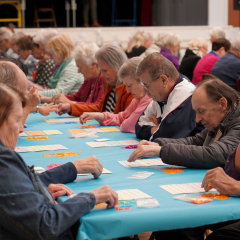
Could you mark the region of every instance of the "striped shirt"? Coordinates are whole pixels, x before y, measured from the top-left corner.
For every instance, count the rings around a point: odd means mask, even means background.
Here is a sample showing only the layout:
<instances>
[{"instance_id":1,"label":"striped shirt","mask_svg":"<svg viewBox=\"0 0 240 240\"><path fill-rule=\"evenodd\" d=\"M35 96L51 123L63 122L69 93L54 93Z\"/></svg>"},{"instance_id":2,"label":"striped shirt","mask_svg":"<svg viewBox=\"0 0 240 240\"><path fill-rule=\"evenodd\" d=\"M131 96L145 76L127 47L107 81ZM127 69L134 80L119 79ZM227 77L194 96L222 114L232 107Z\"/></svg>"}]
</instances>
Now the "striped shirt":
<instances>
[{"instance_id":1,"label":"striped shirt","mask_svg":"<svg viewBox=\"0 0 240 240\"><path fill-rule=\"evenodd\" d=\"M114 113L114 111L116 103L116 97L115 99L116 92L116 88L113 88L110 93L109 97L106 104L105 111L110 113Z\"/></svg>"},{"instance_id":2,"label":"striped shirt","mask_svg":"<svg viewBox=\"0 0 240 240\"><path fill-rule=\"evenodd\" d=\"M40 94L44 96L51 97L55 95L56 94L62 93L65 95L71 94L72 93L76 93L82 84L84 80L84 78L82 74L78 73L78 70L74 58L62 71L60 74L60 77L58 81L57 85L55 89L46 90L42 91L39 91L39 95Z\"/></svg>"}]
</instances>

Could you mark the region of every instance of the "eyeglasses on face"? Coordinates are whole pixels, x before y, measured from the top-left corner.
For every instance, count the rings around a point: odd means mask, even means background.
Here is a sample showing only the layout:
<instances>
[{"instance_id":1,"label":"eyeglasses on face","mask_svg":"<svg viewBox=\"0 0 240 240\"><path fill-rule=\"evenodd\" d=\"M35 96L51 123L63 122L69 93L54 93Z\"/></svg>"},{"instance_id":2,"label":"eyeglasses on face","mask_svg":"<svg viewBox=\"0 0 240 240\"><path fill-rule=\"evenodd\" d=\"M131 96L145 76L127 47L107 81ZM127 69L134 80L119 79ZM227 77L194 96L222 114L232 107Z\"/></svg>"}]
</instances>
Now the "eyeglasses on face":
<instances>
[{"instance_id":1,"label":"eyeglasses on face","mask_svg":"<svg viewBox=\"0 0 240 240\"><path fill-rule=\"evenodd\" d=\"M144 88L144 89L148 91L149 87L150 89L150 84L145 84L141 82L141 84ZM163 74L162 74L160 75L159 75L156 79L151 82L153 82L160 78L160 76L163 75L167 77L168 79L169 77L170 76Z\"/></svg>"}]
</instances>

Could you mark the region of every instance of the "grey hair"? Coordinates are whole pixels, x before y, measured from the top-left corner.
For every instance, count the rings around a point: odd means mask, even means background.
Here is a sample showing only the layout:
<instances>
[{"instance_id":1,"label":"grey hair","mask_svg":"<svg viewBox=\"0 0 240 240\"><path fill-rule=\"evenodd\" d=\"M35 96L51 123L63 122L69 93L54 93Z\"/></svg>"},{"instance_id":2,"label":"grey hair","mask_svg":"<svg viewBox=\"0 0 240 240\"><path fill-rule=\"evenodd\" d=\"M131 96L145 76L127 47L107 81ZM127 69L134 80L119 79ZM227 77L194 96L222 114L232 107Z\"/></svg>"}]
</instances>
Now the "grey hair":
<instances>
[{"instance_id":1,"label":"grey hair","mask_svg":"<svg viewBox=\"0 0 240 240\"><path fill-rule=\"evenodd\" d=\"M0 36L1 40L3 40L7 39L11 40L13 34L9 29L5 27L1 27L0 30Z\"/></svg>"},{"instance_id":2,"label":"grey hair","mask_svg":"<svg viewBox=\"0 0 240 240\"><path fill-rule=\"evenodd\" d=\"M89 66L93 63L96 63L97 61L95 57L96 52L100 49L99 48L96 43L94 43L80 42L76 44L74 49L72 53L72 57L76 60L80 60L85 63L85 64Z\"/></svg>"},{"instance_id":3,"label":"grey hair","mask_svg":"<svg viewBox=\"0 0 240 240\"><path fill-rule=\"evenodd\" d=\"M136 70L138 66L141 62L144 59L141 57L133 57L123 64L119 70L118 75L118 77L121 81L121 79L126 77L128 76L134 79L138 82L140 82L140 80L139 76L136 75Z\"/></svg>"},{"instance_id":4,"label":"grey hair","mask_svg":"<svg viewBox=\"0 0 240 240\"><path fill-rule=\"evenodd\" d=\"M46 29L42 29L37 32L36 36L34 36L33 41L37 43L39 43L41 41L43 45L46 45L49 41L52 38L59 34L57 30L50 28Z\"/></svg>"},{"instance_id":5,"label":"grey hair","mask_svg":"<svg viewBox=\"0 0 240 240\"><path fill-rule=\"evenodd\" d=\"M3 84L15 85L16 87L18 84L18 82L16 74L12 66L11 67L11 63L4 61L0 61L0 83Z\"/></svg>"},{"instance_id":6,"label":"grey hair","mask_svg":"<svg viewBox=\"0 0 240 240\"><path fill-rule=\"evenodd\" d=\"M22 32L18 32L13 34L11 39L16 41L20 38L26 35Z\"/></svg>"},{"instance_id":7,"label":"grey hair","mask_svg":"<svg viewBox=\"0 0 240 240\"><path fill-rule=\"evenodd\" d=\"M163 39L163 46L168 48L171 45L176 46L183 41L182 40L182 39L180 35L178 34L172 33L168 33Z\"/></svg>"},{"instance_id":8,"label":"grey hair","mask_svg":"<svg viewBox=\"0 0 240 240\"><path fill-rule=\"evenodd\" d=\"M240 36L238 36L233 42L231 45L231 48L229 49L234 50L239 50L240 48Z\"/></svg>"},{"instance_id":9,"label":"grey hair","mask_svg":"<svg viewBox=\"0 0 240 240\"><path fill-rule=\"evenodd\" d=\"M164 42L164 38L169 34L167 33L159 33L155 39L155 42L154 43L161 48L162 46L163 48Z\"/></svg>"},{"instance_id":10,"label":"grey hair","mask_svg":"<svg viewBox=\"0 0 240 240\"><path fill-rule=\"evenodd\" d=\"M216 27L212 28L210 32L209 31L210 36L213 36L217 38L226 38L226 35L222 27Z\"/></svg>"},{"instance_id":11,"label":"grey hair","mask_svg":"<svg viewBox=\"0 0 240 240\"><path fill-rule=\"evenodd\" d=\"M117 71L117 73L120 68L128 59L123 49L120 47L116 45L110 44L105 44L96 52L95 56L97 60L100 59L116 71Z\"/></svg>"},{"instance_id":12,"label":"grey hair","mask_svg":"<svg viewBox=\"0 0 240 240\"><path fill-rule=\"evenodd\" d=\"M159 53L153 53L149 55L138 65L136 73L138 77L139 76L146 72L148 72L150 75L152 79L152 81L154 81L162 74L166 75L171 80L176 81L177 77L178 79L179 74L173 63Z\"/></svg>"}]
</instances>

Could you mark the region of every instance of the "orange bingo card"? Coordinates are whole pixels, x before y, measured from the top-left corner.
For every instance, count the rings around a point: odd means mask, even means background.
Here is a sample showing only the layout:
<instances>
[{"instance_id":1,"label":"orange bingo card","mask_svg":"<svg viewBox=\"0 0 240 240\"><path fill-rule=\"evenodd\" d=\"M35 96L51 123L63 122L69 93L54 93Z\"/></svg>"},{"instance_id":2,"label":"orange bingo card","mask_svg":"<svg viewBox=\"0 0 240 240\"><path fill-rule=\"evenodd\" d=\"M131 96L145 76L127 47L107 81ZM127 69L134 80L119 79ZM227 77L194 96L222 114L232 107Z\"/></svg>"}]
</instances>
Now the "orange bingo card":
<instances>
[{"instance_id":1,"label":"orange bingo card","mask_svg":"<svg viewBox=\"0 0 240 240\"><path fill-rule=\"evenodd\" d=\"M28 131L26 132L29 136L40 135L44 135L46 134L41 131Z\"/></svg>"},{"instance_id":2,"label":"orange bingo card","mask_svg":"<svg viewBox=\"0 0 240 240\"><path fill-rule=\"evenodd\" d=\"M181 168L167 167L168 168L164 168L161 170L159 171L163 171L165 173L175 173L184 172Z\"/></svg>"},{"instance_id":3,"label":"orange bingo card","mask_svg":"<svg viewBox=\"0 0 240 240\"><path fill-rule=\"evenodd\" d=\"M84 133L88 132L83 129L69 129L71 130L67 130L74 134L83 133Z\"/></svg>"},{"instance_id":4,"label":"orange bingo card","mask_svg":"<svg viewBox=\"0 0 240 240\"><path fill-rule=\"evenodd\" d=\"M93 128L97 126L89 125L81 125L83 126L79 126L79 128Z\"/></svg>"}]
</instances>

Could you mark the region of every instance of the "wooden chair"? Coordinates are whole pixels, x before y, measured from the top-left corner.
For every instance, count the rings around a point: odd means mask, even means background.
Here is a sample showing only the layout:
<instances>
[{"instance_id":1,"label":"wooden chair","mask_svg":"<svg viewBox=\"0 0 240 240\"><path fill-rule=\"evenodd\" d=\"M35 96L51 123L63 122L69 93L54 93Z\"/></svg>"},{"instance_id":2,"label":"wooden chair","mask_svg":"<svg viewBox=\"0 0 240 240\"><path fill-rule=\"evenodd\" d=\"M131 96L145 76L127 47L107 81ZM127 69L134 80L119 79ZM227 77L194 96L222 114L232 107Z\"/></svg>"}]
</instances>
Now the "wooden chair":
<instances>
[{"instance_id":1,"label":"wooden chair","mask_svg":"<svg viewBox=\"0 0 240 240\"><path fill-rule=\"evenodd\" d=\"M13 0L15 1L7 0L0 0L0 6L4 4L8 4L13 6L17 11L17 18L2 18L1 17L0 22L18 22L18 26L19 28L22 27L22 20L21 5L21 1L19 0Z\"/></svg>"},{"instance_id":2,"label":"wooden chair","mask_svg":"<svg viewBox=\"0 0 240 240\"><path fill-rule=\"evenodd\" d=\"M37 4L35 1L35 6L34 21L34 25L39 28L40 26L40 22L49 22L51 23L51 27L57 27L57 25L55 13L54 8L53 1L51 1L51 7L39 7L38 9ZM42 13L48 12L51 13L51 17L49 18L39 18L39 13L43 12Z\"/></svg>"}]
</instances>

